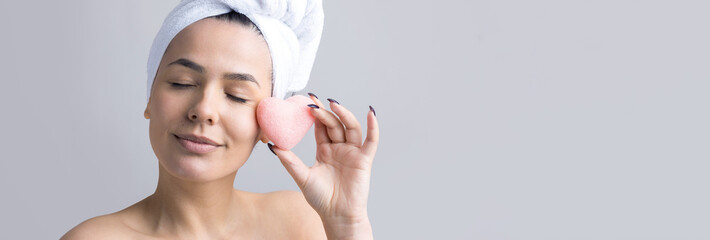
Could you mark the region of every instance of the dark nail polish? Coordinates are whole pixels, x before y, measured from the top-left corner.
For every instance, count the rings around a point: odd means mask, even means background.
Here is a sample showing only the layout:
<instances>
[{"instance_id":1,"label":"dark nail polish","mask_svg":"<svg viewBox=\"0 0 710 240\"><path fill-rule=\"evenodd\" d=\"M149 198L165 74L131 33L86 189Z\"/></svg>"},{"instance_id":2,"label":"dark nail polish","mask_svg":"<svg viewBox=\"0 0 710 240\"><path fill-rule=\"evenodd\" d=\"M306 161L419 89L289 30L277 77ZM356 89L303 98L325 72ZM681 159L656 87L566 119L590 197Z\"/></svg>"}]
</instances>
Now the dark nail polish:
<instances>
[{"instance_id":1,"label":"dark nail polish","mask_svg":"<svg viewBox=\"0 0 710 240\"><path fill-rule=\"evenodd\" d=\"M272 148L273 144L269 143L267 143L267 145L270 151L275 155L276 155L276 154Z\"/></svg>"},{"instance_id":2,"label":"dark nail polish","mask_svg":"<svg viewBox=\"0 0 710 240\"><path fill-rule=\"evenodd\" d=\"M337 104L339 104L339 102L333 99L329 98L326 99L330 102L333 102Z\"/></svg>"},{"instance_id":3,"label":"dark nail polish","mask_svg":"<svg viewBox=\"0 0 710 240\"><path fill-rule=\"evenodd\" d=\"M311 108L320 109L318 108L320 107L315 104L308 104L310 105L306 105Z\"/></svg>"},{"instance_id":4,"label":"dark nail polish","mask_svg":"<svg viewBox=\"0 0 710 240\"><path fill-rule=\"evenodd\" d=\"M370 105L369 108L373 113L374 116L376 116L376 113L373 107Z\"/></svg>"},{"instance_id":5,"label":"dark nail polish","mask_svg":"<svg viewBox=\"0 0 710 240\"><path fill-rule=\"evenodd\" d=\"M309 92L308 95L311 96L315 97L317 99L319 98L314 94Z\"/></svg>"}]
</instances>

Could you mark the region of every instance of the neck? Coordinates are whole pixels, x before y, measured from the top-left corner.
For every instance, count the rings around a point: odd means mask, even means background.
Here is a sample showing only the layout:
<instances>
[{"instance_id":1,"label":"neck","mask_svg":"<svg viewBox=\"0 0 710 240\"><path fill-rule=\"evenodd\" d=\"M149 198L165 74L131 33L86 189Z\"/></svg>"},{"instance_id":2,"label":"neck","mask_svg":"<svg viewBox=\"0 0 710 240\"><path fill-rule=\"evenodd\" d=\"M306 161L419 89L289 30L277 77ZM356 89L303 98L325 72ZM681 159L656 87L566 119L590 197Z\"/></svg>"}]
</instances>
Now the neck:
<instances>
[{"instance_id":1,"label":"neck","mask_svg":"<svg viewBox=\"0 0 710 240\"><path fill-rule=\"evenodd\" d=\"M159 164L159 180L155 193L148 198L147 211L152 222L154 231L158 234L164 234L212 238L226 235L234 230L240 221L239 217L242 216L239 206L242 202L233 187L236 172L219 179L203 182L186 181L175 177L169 173Z\"/></svg>"}]
</instances>

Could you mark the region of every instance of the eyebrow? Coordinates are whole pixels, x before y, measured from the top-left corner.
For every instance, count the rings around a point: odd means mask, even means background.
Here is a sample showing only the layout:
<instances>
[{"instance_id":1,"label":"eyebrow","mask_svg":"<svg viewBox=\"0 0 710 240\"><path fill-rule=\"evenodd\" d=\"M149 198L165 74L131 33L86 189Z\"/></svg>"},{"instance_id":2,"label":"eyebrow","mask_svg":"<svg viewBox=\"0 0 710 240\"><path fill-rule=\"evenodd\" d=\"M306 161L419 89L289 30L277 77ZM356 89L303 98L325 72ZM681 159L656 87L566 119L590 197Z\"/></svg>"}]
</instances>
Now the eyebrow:
<instances>
[{"instance_id":1,"label":"eyebrow","mask_svg":"<svg viewBox=\"0 0 710 240\"><path fill-rule=\"evenodd\" d=\"M248 81L255 83L260 89L260 85L252 75L247 73L226 73L223 75L223 79L229 80ZM190 60L183 58L179 59L167 65L178 64L184 66L193 70L199 73L204 73L204 67Z\"/></svg>"}]
</instances>

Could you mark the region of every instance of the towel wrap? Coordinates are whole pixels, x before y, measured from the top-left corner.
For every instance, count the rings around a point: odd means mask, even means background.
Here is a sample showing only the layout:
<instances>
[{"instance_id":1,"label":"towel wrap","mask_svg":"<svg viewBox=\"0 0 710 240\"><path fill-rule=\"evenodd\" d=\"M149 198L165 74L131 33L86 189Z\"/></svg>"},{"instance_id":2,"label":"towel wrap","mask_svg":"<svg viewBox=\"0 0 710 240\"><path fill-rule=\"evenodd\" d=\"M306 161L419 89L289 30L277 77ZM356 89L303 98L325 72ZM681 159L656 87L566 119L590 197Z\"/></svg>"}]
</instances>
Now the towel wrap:
<instances>
[{"instance_id":1,"label":"towel wrap","mask_svg":"<svg viewBox=\"0 0 710 240\"><path fill-rule=\"evenodd\" d=\"M267 43L271 56L273 73L272 78L273 89L272 96L283 99L289 94L304 89L308 81L322 34L324 18L322 6L322 0L182 0L167 16L151 46L147 64L147 101L150 97L152 85L162 58L169 44L178 33L189 25L202 19L234 11L242 14L249 18L261 32Z\"/></svg>"}]
</instances>

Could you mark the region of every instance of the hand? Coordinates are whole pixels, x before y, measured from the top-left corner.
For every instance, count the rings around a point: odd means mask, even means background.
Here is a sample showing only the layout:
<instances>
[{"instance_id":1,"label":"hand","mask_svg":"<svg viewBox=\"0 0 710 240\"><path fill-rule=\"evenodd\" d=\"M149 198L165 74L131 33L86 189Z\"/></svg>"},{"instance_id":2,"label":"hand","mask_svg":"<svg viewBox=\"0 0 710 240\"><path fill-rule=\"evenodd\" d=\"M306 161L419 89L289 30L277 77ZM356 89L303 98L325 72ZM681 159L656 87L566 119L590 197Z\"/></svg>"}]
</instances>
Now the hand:
<instances>
[{"instance_id":1,"label":"hand","mask_svg":"<svg viewBox=\"0 0 710 240\"><path fill-rule=\"evenodd\" d=\"M283 150L270 144L269 146L279 159L298 185L308 202L321 217L328 233L328 225L335 226L348 226L352 224L366 225L370 227L367 215L367 203L372 165L379 141L379 130L374 110L369 111L367 117L367 136L363 144L362 139L362 132L360 124L351 112L334 100L329 99L330 103L330 108L337 116L325 109L322 103L314 94L310 97L318 107L312 107L311 112L315 119L315 137L317 145L316 163L310 167L306 166L301 159L289 150Z\"/></svg>"}]
</instances>

